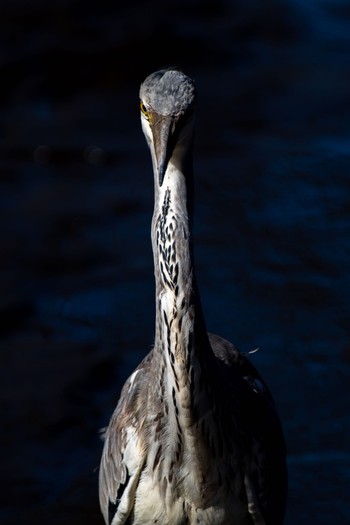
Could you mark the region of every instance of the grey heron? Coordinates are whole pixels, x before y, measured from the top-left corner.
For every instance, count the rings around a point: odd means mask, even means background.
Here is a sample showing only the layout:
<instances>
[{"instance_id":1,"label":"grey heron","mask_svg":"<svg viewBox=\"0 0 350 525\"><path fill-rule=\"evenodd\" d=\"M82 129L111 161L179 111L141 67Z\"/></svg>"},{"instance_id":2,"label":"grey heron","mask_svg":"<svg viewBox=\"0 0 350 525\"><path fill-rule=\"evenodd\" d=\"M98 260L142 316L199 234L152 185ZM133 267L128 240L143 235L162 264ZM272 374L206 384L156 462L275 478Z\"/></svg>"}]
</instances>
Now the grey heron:
<instances>
[{"instance_id":1,"label":"grey heron","mask_svg":"<svg viewBox=\"0 0 350 525\"><path fill-rule=\"evenodd\" d=\"M194 269L192 245L192 158L196 88L193 80L175 68L159 70L147 77L140 87L141 124L152 156L155 198L151 232L154 263L156 310L154 347L127 380L106 432L99 474L99 493L101 510L107 525L199 525L282 525L284 516L287 487L285 445L281 424L268 388L250 361L229 342L218 336L207 333Z\"/></svg>"}]
</instances>

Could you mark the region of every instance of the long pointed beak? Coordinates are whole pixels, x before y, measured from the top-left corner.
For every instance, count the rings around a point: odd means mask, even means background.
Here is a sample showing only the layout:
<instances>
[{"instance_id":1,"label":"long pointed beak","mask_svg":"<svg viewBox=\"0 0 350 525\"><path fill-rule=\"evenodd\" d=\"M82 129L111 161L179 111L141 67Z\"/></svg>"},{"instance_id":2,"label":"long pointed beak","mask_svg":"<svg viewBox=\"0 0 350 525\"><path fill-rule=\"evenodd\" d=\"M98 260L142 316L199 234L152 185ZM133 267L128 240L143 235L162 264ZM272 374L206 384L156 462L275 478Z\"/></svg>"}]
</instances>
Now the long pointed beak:
<instances>
[{"instance_id":1,"label":"long pointed beak","mask_svg":"<svg viewBox=\"0 0 350 525\"><path fill-rule=\"evenodd\" d=\"M157 164L157 166L159 185L162 186L168 163L172 155L175 144L174 135L175 122L173 117L156 115L154 113L152 121L152 129L155 153Z\"/></svg>"}]
</instances>

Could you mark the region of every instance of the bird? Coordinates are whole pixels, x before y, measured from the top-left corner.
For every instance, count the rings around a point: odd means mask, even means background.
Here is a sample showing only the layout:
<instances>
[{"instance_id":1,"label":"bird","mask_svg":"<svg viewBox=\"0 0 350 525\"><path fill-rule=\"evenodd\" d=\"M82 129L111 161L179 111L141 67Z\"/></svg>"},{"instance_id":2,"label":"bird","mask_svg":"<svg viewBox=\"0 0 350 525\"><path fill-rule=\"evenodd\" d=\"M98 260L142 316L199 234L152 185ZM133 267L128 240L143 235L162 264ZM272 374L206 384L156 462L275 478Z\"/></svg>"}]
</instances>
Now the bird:
<instances>
[{"instance_id":1,"label":"bird","mask_svg":"<svg viewBox=\"0 0 350 525\"><path fill-rule=\"evenodd\" d=\"M193 218L193 149L197 92L195 81L176 66L159 70L149 75L140 86L140 112L142 129L151 153L154 178L154 207L151 230L155 283L155 336L153 348L125 382L116 408L106 429L99 473L99 495L101 511L107 525L281 525L284 520L287 492L286 448L282 426L269 389L246 354L221 337L207 332L194 266L192 226Z\"/></svg>"}]
</instances>

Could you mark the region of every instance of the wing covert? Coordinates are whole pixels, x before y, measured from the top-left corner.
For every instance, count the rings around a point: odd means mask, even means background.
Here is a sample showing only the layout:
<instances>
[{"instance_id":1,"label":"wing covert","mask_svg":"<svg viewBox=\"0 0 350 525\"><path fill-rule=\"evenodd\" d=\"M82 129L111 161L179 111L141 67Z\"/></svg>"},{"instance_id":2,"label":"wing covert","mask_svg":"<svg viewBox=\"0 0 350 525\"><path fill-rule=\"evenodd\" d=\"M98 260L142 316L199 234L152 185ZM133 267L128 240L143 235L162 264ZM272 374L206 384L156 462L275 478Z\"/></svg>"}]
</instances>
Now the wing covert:
<instances>
[{"instance_id":1,"label":"wing covert","mask_svg":"<svg viewBox=\"0 0 350 525\"><path fill-rule=\"evenodd\" d=\"M99 494L101 510L107 525L121 525L125 523L133 508L136 490L146 457L146 446L142 438L141 430L144 424L146 415L143 409L145 396L147 396L147 374L151 354L148 355L127 380L122 390L118 404L112 416L104 437L105 441L99 471Z\"/></svg>"}]
</instances>

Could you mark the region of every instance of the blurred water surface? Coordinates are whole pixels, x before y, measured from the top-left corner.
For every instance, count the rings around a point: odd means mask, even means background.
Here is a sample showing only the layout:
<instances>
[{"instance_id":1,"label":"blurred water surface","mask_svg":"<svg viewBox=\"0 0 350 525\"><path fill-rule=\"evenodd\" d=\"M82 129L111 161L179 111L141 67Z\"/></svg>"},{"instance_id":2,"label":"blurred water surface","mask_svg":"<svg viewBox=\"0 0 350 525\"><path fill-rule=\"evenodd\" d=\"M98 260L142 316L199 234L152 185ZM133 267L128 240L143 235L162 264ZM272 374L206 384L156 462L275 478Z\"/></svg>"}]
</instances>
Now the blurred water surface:
<instances>
[{"instance_id":1,"label":"blurred water surface","mask_svg":"<svg viewBox=\"0 0 350 525\"><path fill-rule=\"evenodd\" d=\"M290 493L286 524L344 524L350 521L348 489L350 483L349 418L350 345L349 330L350 181L349 176L350 104L350 9L347 2L333 1L238 2L130 2L124 6L104 0L97 5L65 0L23 2L18 0L1 4L1 96L0 194L1 216L1 359L2 481L0 518L3 524L31 523L74 524L102 523L97 502L97 470L102 445L97 431L108 422L124 380L152 345L154 316L153 271L149 232L153 202L151 164L139 124L137 87L147 74L164 65L177 64L195 78L200 96L197 110L195 242L196 263L208 329L234 341L241 350L261 349L251 358L271 386L283 423L289 451Z\"/></svg>"}]
</instances>

